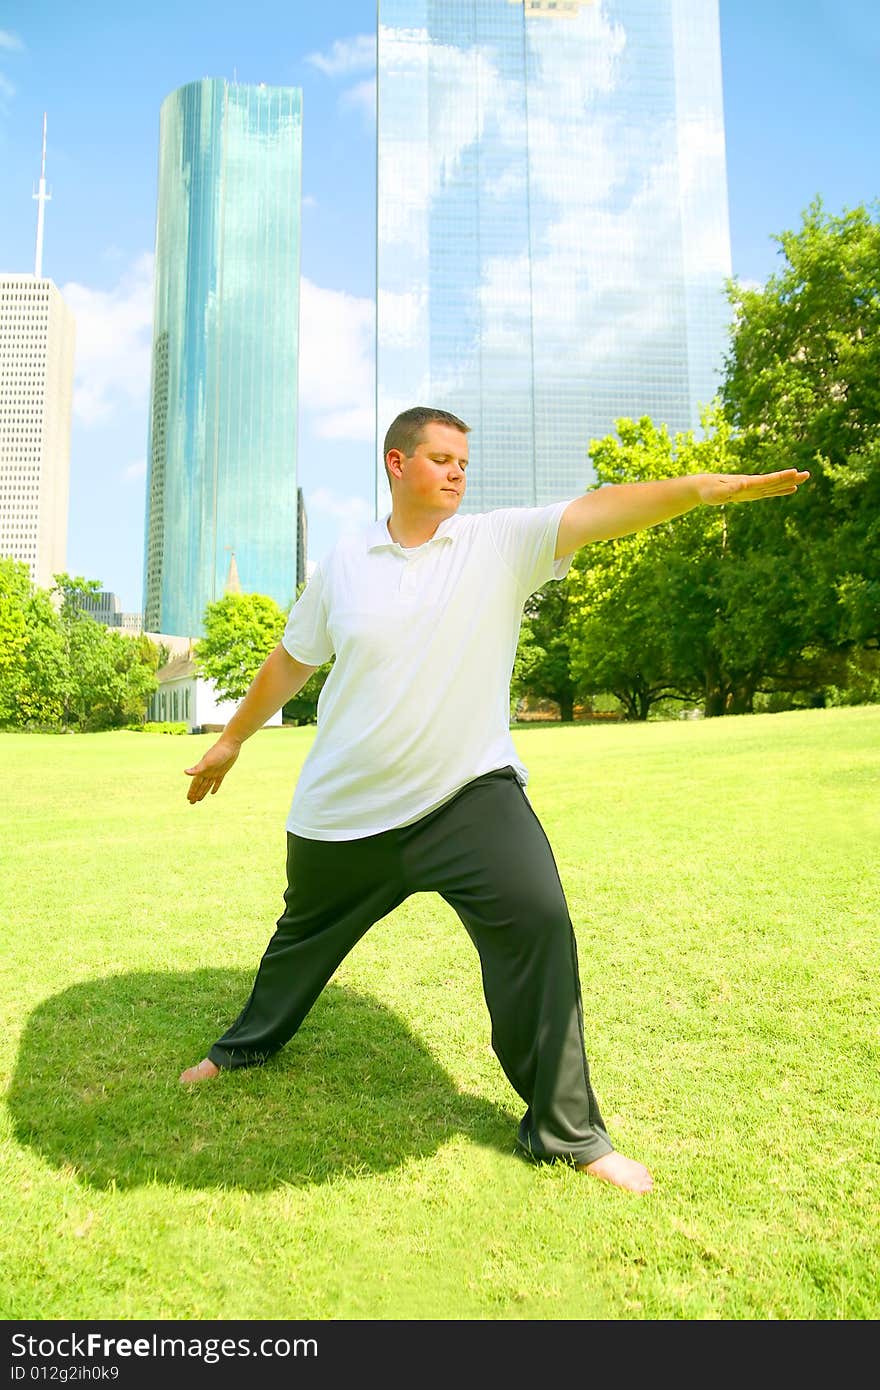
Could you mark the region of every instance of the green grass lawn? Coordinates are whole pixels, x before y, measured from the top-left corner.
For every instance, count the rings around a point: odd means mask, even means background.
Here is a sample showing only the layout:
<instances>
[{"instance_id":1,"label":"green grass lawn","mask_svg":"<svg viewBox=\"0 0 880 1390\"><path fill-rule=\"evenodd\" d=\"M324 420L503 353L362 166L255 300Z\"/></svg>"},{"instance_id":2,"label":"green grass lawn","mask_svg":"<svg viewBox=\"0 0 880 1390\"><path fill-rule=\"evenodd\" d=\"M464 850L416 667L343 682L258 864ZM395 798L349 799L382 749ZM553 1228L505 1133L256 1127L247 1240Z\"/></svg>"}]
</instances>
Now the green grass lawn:
<instances>
[{"instance_id":1,"label":"green grass lawn","mask_svg":"<svg viewBox=\"0 0 880 1390\"><path fill-rule=\"evenodd\" d=\"M655 1192L640 1200L560 1165L536 1167L513 1155L520 1104L491 1053L477 957L456 917L441 899L419 894L370 931L339 971L294 1040L267 1065L186 1090L176 1080L238 1013L283 902L286 809L313 730L264 730L253 738L219 794L191 807L184 772L213 737L1 735L0 875L5 1109L2 1125L3 1317L16 1319L177 1318L287 1319L876 1318L880 1312L878 1085L878 925L880 921L880 706L698 721L518 730L514 739L532 773L529 794L554 846L578 938L590 1068L612 1140L653 1169Z\"/></svg>"}]
</instances>

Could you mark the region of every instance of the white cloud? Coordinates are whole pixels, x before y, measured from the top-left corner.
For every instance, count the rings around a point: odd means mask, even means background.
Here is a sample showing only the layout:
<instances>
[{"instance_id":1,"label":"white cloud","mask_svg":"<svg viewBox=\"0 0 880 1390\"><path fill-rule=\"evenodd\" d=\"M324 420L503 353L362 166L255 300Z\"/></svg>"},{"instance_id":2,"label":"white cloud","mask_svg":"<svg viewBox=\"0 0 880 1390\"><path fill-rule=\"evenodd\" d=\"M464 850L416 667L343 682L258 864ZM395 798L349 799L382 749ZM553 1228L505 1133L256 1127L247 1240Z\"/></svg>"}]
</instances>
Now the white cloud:
<instances>
[{"instance_id":1,"label":"white cloud","mask_svg":"<svg viewBox=\"0 0 880 1390\"><path fill-rule=\"evenodd\" d=\"M370 77L343 92L340 98L340 108L355 110L365 117L368 124L375 123L376 116L377 92L375 78Z\"/></svg>"},{"instance_id":2,"label":"white cloud","mask_svg":"<svg viewBox=\"0 0 880 1390\"><path fill-rule=\"evenodd\" d=\"M21 51L24 47L23 41L15 34L10 31L0 30L0 48L9 51Z\"/></svg>"},{"instance_id":3,"label":"white cloud","mask_svg":"<svg viewBox=\"0 0 880 1390\"><path fill-rule=\"evenodd\" d=\"M306 500L307 514L318 513L330 518L336 523L339 532L350 532L368 524L373 518L373 509L363 498L351 495L341 496L325 487L321 487L309 493Z\"/></svg>"},{"instance_id":4,"label":"white cloud","mask_svg":"<svg viewBox=\"0 0 880 1390\"><path fill-rule=\"evenodd\" d=\"M305 208L310 208L318 206L318 200L313 195L307 194L302 196L302 206Z\"/></svg>"},{"instance_id":5,"label":"white cloud","mask_svg":"<svg viewBox=\"0 0 880 1390\"><path fill-rule=\"evenodd\" d=\"M307 55L305 61L331 77L376 67L376 39L374 35L359 35L348 39L335 40L329 55L314 53Z\"/></svg>"},{"instance_id":6,"label":"white cloud","mask_svg":"<svg viewBox=\"0 0 880 1390\"><path fill-rule=\"evenodd\" d=\"M374 306L372 300L320 287L304 277L301 281L299 389L301 408L311 414L310 426L316 437L372 441L374 434Z\"/></svg>"},{"instance_id":7,"label":"white cloud","mask_svg":"<svg viewBox=\"0 0 880 1390\"><path fill-rule=\"evenodd\" d=\"M87 426L110 418L119 404L143 406L149 394L153 295L153 253L143 253L121 276L114 288L108 291L98 290L73 282L64 285L61 292L76 319L74 414Z\"/></svg>"},{"instance_id":8,"label":"white cloud","mask_svg":"<svg viewBox=\"0 0 880 1390\"><path fill-rule=\"evenodd\" d=\"M144 478L146 475L146 459L142 458L133 462L126 466L123 476L127 480Z\"/></svg>"},{"instance_id":9,"label":"white cloud","mask_svg":"<svg viewBox=\"0 0 880 1390\"><path fill-rule=\"evenodd\" d=\"M8 104L14 96L16 89L13 83L0 71L0 111L5 110Z\"/></svg>"}]
</instances>

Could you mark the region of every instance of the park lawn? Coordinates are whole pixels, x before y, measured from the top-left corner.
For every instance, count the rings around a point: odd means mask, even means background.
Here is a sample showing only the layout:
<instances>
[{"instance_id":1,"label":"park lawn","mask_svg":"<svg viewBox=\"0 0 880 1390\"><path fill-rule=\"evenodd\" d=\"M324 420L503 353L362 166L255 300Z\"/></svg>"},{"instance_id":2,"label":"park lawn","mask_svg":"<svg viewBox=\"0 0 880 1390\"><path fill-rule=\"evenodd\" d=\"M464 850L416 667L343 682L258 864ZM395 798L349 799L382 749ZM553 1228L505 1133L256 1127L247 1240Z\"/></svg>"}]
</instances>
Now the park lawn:
<instances>
[{"instance_id":1,"label":"park lawn","mask_svg":"<svg viewBox=\"0 0 880 1390\"><path fill-rule=\"evenodd\" d=\"M656 1189L645 1199L622 1193L561 1165L534 1166L513 1155L520 1104L492 1054L476 955L456 917L440 898L418 894L373 929L347 959L293 1041L268 1064L188 1090L176 1078L237 1015L282 905L286 811L313 729L263 730L250 741L219 795L189 806L184 771L213 738L148 735L1 736L0 915L3 925L3 1232L2 1316L13 1319L627 1319L876 1318L880 1312L878 1088L878 923L880 919L880 706L715 719L515 730L515 742L531 771L529 794L554 846L577 934L592 1075L613 1142L652 1167Z\"/></svg>"}]
</instances>

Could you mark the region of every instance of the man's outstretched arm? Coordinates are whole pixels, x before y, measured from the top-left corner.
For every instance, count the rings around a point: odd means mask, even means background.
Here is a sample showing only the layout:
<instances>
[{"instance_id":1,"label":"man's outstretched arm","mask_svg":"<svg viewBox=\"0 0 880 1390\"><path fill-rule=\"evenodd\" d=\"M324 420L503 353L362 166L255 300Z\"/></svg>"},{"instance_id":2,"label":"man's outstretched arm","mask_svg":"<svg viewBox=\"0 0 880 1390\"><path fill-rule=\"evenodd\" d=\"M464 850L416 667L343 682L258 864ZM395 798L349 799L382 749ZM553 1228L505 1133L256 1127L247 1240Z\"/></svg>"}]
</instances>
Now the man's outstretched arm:
<instances>
[{"instance_id":1,"label":"man's outstretched arm","mask_svg":"<svg viewBox=\"0 0 880 1390\"><path fill-rule=\"evenodd\" d=\"M717 505L730 502L751 501L794 493L810 474L792 468L778 472L757 475L697 474L649 482L606 485L571 502L563 514L558 533L555 558L562 558L590 542L625 536L678 516L700 504Z\"/></svg>"},{"instance_id":2,"label":"man's outstretched arm","mask_svg":"<svg viewBox=\"0 0 880 1390\"><path fill-rule=\"evenodd\" d=\"M299 662L279 643L260 668L240 705L215 744L210 747L198 763L185 771L192 779L186 797L192 803L199 801L210 791L215 793L237 758L243 742L261 727L280 708L300 691L317 668Z\"/></svg>"}]
</instances>

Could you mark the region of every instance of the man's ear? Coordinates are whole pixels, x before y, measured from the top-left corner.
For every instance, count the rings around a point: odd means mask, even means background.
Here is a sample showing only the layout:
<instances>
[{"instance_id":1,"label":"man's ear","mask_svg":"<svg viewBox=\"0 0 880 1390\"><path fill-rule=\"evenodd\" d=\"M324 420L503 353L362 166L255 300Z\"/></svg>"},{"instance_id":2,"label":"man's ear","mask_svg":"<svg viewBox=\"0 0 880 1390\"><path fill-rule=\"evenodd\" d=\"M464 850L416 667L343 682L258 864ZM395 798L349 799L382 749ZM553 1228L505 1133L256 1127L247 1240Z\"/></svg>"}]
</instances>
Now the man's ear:
<instances>
[{"instance_id":1,"label":"man's ear","mask_svg":"<svg viewBox=\"0 0 880 1390\"><path fill-rule=\"evenodd\" d=\"M386 458L386 465L390 473L395 477L400 477L400 466L404 458L398 450L391 450ZM391 458L390 455L396 455L396 458Z\"/></svg>"}]
</instances>

